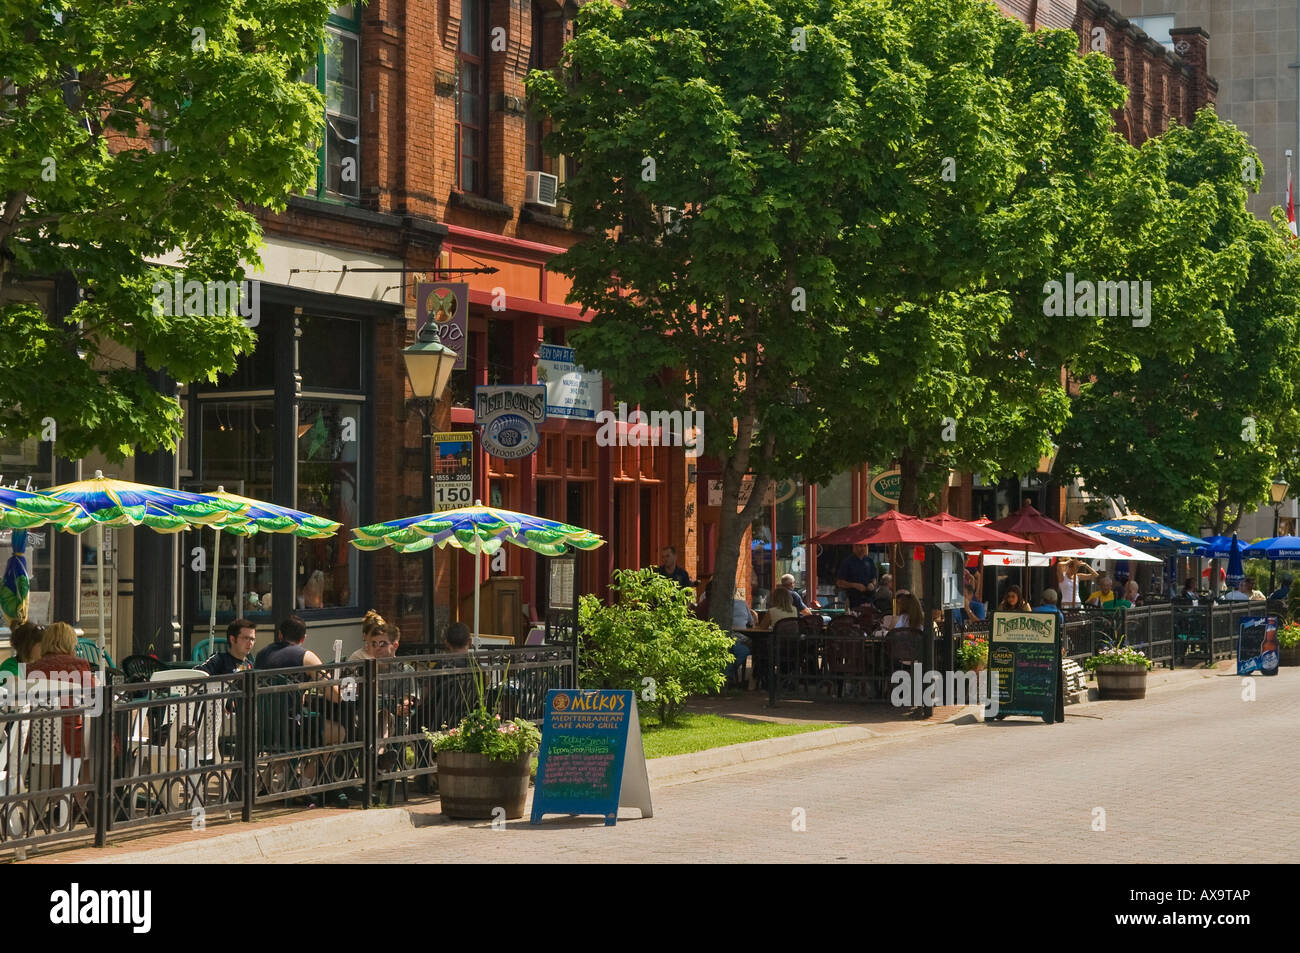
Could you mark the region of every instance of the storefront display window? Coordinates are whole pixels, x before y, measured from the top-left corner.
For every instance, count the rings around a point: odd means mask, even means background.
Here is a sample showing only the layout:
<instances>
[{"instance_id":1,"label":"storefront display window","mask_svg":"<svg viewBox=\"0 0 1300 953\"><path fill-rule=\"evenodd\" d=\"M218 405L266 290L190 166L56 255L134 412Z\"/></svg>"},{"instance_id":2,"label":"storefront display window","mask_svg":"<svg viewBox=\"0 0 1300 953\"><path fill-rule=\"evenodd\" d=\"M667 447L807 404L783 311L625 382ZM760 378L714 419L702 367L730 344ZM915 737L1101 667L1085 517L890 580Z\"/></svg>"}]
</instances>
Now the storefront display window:
<instances>
[{"instance_id":1,"label":"storefront display window","mask_svg":"<svg viewBox=\"0 0 1300 953\"><path fill-rule=\"evenodd\" d=\"M805 592L807 584L806 572L807 556L803 542L806 535L806 518L807 512L805 488L803 480L782 480L776 482L774 490L776 535L775 540L775 581L779 584L780 577L787 573L794 575L796 591Z\"/></svg>"},{"instance_id":2,"label":"storefront display window","mask_svg":"<svg viewBox=\"0 0 1300 953\"><path fill-rule=\"evenodd\" d=\"M357 402L304 399L300 405L298 435L298 474L297 505L301 510L342 523L334 537L318 540L299 540L297 549L296 586L298 608L305 609L350 607L357 605L357 563L348 541L352 538L351 530L358 525L359 467L363 405Z\"/></svg>"}]
</instances>

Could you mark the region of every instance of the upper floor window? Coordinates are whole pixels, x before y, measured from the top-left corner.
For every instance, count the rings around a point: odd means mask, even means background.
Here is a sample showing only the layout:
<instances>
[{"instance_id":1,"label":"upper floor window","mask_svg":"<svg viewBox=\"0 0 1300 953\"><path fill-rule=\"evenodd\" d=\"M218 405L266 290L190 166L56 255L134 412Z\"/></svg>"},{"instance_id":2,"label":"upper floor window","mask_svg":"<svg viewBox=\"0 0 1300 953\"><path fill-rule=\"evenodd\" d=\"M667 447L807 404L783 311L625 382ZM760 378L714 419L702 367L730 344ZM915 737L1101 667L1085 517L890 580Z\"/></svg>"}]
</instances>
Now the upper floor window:
<instances>
[{"instance_id":1,"label":"upper floor window","mask_svg":"<svg viewBox=\"0 0 1300 953\"><path fill-rule=\"evenodd\" d=\"M486 31L485 0L461 0L461 16L456 83L456 183L461 192L482 194L485 190L485 166L487 111Z\"/></svg>"},{"instance_id":2,"label":"upper floor window","mask_svg":"<svg viewBox=\"0 0 1300 953\"><path fill-rule=\"evenodd\" d=\"M1173 44L1170 32L1175 26L1175 18L1173 14L1130 18L1130 22L1169 50L1173 50Z\"/></svg>"},{"instance_id":3,"label":"upper floor window","mask_svg":"<svg viewBox=\"0 0 1300 953\"><path fill-rule=\"evenodd\" d=\"M330 16L316 66L308 78L321 92L325 100L325 130L318 157L317 196L356 201L360 196L359 52L360 12L356 3L335 6Z\"/></svg>"}]
</instances>

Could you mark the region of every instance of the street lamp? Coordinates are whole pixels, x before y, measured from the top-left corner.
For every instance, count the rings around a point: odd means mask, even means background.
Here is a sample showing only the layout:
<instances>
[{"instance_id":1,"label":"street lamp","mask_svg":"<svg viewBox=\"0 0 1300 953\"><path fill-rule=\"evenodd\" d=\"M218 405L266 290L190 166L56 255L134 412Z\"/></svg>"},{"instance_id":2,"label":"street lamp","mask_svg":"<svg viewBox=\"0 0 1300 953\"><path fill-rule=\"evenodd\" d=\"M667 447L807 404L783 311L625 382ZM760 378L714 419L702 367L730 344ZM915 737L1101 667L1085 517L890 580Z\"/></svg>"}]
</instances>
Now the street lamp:
<instances>
[{"instance_id":1,"label":"street lamp","mask_svg":"<svg viewBox=\"0 0 1300 953\"><path fill-rule=\"evenodd\" d=\"M1270 493L1274 509L1274 519L1273 536L1277 538L1280 525L1280 506L1285 499L1289 484L1283 477L1279 476L1271 484ZM1276 589L1276 558L1270 561L1270 596Z\"/></svg>"},{"instance_id":2,"label":"street lamp","mask_svg":"<svg viewBox=\"0 0 1300 953\"><path fill-rule=\"evenodd\" d=\"M432 450L433 435L431 423L435 402L441 398L457 359L456 352L440 343L434 324L431 320L419 332L414 343L401 351L416 404L422 419L423 504L425 513L432 513L434 508L433 499ZM424 643L432 643L435 629L434 587L434 553L431 547L423 553L423 589Z\"/></svg>"}]
</instances>

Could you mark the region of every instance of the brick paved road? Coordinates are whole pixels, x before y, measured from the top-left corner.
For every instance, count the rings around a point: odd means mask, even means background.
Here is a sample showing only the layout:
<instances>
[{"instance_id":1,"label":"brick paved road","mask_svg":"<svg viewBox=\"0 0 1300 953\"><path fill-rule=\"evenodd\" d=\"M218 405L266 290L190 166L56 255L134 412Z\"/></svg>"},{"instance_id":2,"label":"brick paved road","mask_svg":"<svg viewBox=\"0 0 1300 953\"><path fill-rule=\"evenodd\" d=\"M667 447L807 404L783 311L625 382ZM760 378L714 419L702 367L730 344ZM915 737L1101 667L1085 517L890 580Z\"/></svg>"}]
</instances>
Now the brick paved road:
<instances>
[{"instance_id":1,"label":"brick paved road","mask_svg":"<svg viewBox=\"0 0 1300 953\"><path fill-rule=\"evenodd\" d=\"M655 818L641 821L632 810L610 830L597 819L552 818L537 829L520 820L494 832L488 825L437 820L430 826L358 844L327 846L277 856L278 862L745 861L1226 862L1295 861L1300 846L1300 669L1285 669L1278 678L1256 679L1257 701L1243 702L1240 678L1226 675L1156 694L1144 701L1095 704L1057 726L1016 718L997 724L953 727L777 759L655 788ZM792 831L794 808L805 809L807 832ZM1093 831L1093 810L1105 809L1106 831Z\"/></svg>"}]
</instances>

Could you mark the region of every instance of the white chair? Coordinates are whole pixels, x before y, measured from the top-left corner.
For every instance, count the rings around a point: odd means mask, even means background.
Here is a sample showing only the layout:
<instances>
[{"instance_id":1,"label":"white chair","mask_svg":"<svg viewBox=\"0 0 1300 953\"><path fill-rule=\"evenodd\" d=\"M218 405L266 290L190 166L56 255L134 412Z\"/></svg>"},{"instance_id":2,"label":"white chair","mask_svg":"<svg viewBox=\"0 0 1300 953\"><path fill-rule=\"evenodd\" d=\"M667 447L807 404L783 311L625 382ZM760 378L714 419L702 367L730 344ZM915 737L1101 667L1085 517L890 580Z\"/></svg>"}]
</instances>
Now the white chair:
<instances>
[{"instance_id":1,"label":"white chair","mask_svg":"<svg viewBox=\"0 0 1300 953\"><path fill-rule=\"evenodd\" d=\"M34 796L32 802L39 813L49 799L38 795L40 791L79 785L83 761L90 748L90 728L92 717L87 713L57 717L32 717L20 774L29 778L30 789ZM37 677L28 679L28 698L37 700L29 709L33 716L58 713L64 710L51 695L58 691L49 680ZM71 821L71 804L68 795L57 797L54 816L50 820L50 831L64 830ZM64 746L64 725L72 718L81 718L79 745ZM70 698L77 700L81 686L76 686ZM57 784L54 777L56 767L59 771Z\"/></svg>"}]
</instances>

